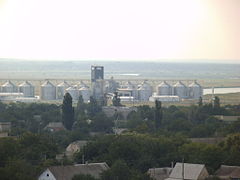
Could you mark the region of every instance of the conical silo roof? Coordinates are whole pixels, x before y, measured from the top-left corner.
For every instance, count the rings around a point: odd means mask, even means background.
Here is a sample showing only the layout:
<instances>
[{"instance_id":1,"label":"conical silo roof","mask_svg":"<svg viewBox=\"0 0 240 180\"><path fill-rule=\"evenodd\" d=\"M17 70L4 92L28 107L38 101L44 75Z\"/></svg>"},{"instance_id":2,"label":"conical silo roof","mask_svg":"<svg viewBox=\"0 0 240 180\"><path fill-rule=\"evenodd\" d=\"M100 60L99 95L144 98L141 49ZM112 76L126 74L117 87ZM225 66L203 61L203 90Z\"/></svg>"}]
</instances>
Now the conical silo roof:
<instances>
[{"instance_id":1,"label":"conical silo roof","mask_svg":"<svg viewBox=\"0 0 240 180\"><path fill-rule=\"evenodd\" d=\"M180 81L179 81L173 86L176 87L187 87Z\"/></svg>"},{"instance_id":2,"label":"conical silo roof","mask_svg":"<svg viewBox=\"0 0 240 180\"><path fill-rule=\"evenodd\" d=\"M61 87L69 87L70 85L65 81L64 81L60 83L56 86Z\"/></svg>"},{"instance_id":3,"label":"conical silo roof","mask_svg":"<svg viewBox=\"0 0 240 180\"><path fill-rule=\"evenodd\" d=\"M6 82L1 86L4 87L15 87L15 86L10 80Z\"/></svg>"},{"instance_id":4,"label":"conical silo roof","mask_svg":"<svg viewBox=\"0 0 240 180\"><path fill-rule=\"evenodd\" d=\"M22 82L20 85L19 83L19 87L32 87L33 86L30 82L26 81Z\"/></svg>"},{"instance_id":5,"label":"conical silo roof","mask_svg":"<svg viewBox=\"0 0 240 180\"><path fill-rule=\"evenodd\" d=\"M196 82L198 81L196 81L192 82L189 86L190 87L201 87L201 85Z\"/></svg>"},{"instance_id":6,"label":"conical silo roof","mask_svg":"<svg viewBox=\"0 0 240 180\"><path fill-rule=\"evenodd\" d=\"M164 81L157 86L159 87L172 87L165 81Z\"/></svg>"},{"instance_id":7,"label":"conical silo roof","mask_svg":"<svg viewBox=\"0 0 240 180\"><path fill-rule=\"evenodd\" d=\"M47 80L48 81L46 81L40 86L45 87L55 87L51 82Z\"/></svg>"}]
</instances>

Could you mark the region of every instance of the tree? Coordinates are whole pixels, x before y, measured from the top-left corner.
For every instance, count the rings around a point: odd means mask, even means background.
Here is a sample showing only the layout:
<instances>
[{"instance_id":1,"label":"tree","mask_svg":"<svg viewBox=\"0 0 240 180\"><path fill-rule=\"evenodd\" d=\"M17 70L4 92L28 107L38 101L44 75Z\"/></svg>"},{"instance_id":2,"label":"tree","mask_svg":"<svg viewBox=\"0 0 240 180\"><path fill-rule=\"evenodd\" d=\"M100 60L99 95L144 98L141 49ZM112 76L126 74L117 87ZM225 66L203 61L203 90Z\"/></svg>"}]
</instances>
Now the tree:
<instances>
[{"instance_id":1,"label":"tree","mask_svg":"<svg viewBox=\"0 0 240 180\"><path fill-rule=\"evenodd\" d=\"M220 100L218 96L215 96L214 101L214 108L216 108L216 109L220 108Z\"/></svg>"},{"instance_id":2,"label":"tree","mask_svg":"<svg viewBox=\"0 0 240 180\"><path fill-rule=\"evenodd\" d=\"M121 100L119 96L118 97L118 92L114 92L114 95L112 101L113 106L122 106L120 102Z\"/></svg>"},{"instance_id":3,"label":"tree","mask_svg":"<svg viewBox=\"0 0 240 180\"><path fill-rule=\"evenodd\" d=\"M90 117L90 118L94 117L97 113L101 111L101 108L98 104L96 100L92 95L90 98L90 103L88 105L87 111L88 109L88 114Z\"/></svg>"},{"instance_id":4,"label":"tree","mask_svg":"<svg viewBox=\"0 0 240 180\"><path fill-rule=\"evenodd\" d=\"M162 123L162 111L161 107L162 109L161 105L161 101L156 100L155 103L155 125L156 129L160 128Z\"/></svg>"},{"instance_id":5,"label":"tree","mask_svg":"<svg viewBox=\"0 0 240 180\"><path fill-rule=\"evenodd\" d=\"M102 179L107 180L126 180L130 179L131 175L130 169L129 168L126 163L122 160L118 160L112 165L111 169L107 170L108 171L103 172L102 177Z\"/></svg>"},{"instance_id":6,"label":"tree","mask_svg":"<svg viewBox=\"0 0 240 180\"><path fill-rule=\"evenodd\" d=\"M72 98L70 94L68 93L66 93L63 100L62 111L62 117L64 125L67 128L65 129L71 130L72 128L72 127L74 120L74 110L72 106Z\"/></svg>"},{"instance_id":7,"label":"tree","mask_svg":"<svg viewBox=\"0 0 240 180\"><path fill-rule=\"evenodd\" d=\"M201 96L199 97L198 106L201 107L202 107L203 103L202 97Z\"/></svg>"},{"instance_id":8,"label":"tree","mask_svg":"<svg viewBox=\"0 0 240 180\"><path fill-rule=\"evenodd\" d=\"M85 105L82 95L80 95L77 103L76 113L79 114L83 114L85 109Z\"/></svg>"}]
</instances>

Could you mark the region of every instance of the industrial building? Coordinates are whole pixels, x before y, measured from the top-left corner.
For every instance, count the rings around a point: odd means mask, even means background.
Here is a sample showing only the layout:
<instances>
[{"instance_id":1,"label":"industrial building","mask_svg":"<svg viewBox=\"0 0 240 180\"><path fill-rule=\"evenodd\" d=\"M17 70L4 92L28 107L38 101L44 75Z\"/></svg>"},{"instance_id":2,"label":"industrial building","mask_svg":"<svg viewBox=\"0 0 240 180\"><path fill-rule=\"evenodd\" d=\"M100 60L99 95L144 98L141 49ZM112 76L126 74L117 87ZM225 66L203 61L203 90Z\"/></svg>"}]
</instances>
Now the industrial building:
<instances>
[{"instance_id":1,"label":"industrial building","mask_svg":"<svg viewBox=\"0 0 240 180\"><path fill-rule=\"evenodd\" d=\"M18 86L18 92L23 93L23 96L26 97L34 97L35 95L35 88L30 82L26 81L24 82L19 85Z\"/></svg>"},{"instance_id":2,"label":"industrial building","mask_svg":"<svg viewBox=\"0 0 240 180\"><path fill-rule=\"evenodd\" d=\"M86 85L83 81L73 84L69 84L68 82L64 81L56 85L55 85L48 80L40 85L40 100L48 101L55 100L62 101L66 92L67 92L71 95L74 102L78 101L80 94L83 98L84 102L89 102L91 96L100 101L104 99L104 97L112 98L115 92L117 92L121 100L127 102L143 102L159 100L162 101L180 101L184 99L199 99L203 94L203 89L200 84L195 81L188 82L185 84L181 81L170 80L167 82L163 81L158 85L151 85L146 81L141 82L137 81L128 81L121 80L121 82L117 81L116 82L112 76L109 80L104 80L104 66L91 66L91 74L90 87ZM34 102L39 100L38 96L35 97L35 88L29 81L25 81L21 83L17 86L9 80L0 86L0 100L13 101ZM156 88L154 93L153 88Z\"/></svg>"},{"instance_id":3,"label":"industrial building","mask_svg":"<svg viewBox=\"0 0 240 180\"><path fill-rule=\"evenodd\" d=\"M55 100L56 98L56 86L51 83L50 81L47 81L43 83L40 88L41 88L41 100Z\"/></svg>"},{"instance_id":4,"label":"industrial building","mask_svg":"<svg viewBox=\"0 0 240 180\"><path fill-rule=\"evenodd\" d=\"M70 85L65 81L63 81L63 82L57 85L56 89L57 93L56 91L57 99L62 100L66 92L66 89L70 87Z\"/></svg>"}]
</instances>

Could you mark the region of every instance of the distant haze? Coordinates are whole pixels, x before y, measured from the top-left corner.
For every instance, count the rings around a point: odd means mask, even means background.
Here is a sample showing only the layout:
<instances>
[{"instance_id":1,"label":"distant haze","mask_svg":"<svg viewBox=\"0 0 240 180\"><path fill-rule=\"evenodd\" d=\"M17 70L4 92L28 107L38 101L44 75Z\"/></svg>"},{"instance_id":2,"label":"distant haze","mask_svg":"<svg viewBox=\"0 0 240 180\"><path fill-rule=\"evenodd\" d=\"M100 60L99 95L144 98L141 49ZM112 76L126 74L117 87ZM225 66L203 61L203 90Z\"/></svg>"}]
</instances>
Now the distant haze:
<instances>
[{"instance_id":1,"label":"distant haze","mask_svg":"<svg viewBox=\"0 0 240 180\"><path fill-rule=\"evenodd\" d=\"M141 60L155 60L164 59L169 62L173 61L206 62L231 62L240 63L240 0L120 0L20 0L0 0L0 58L10 58L48 60L113 60L117 61L128 60L136 61Z\"/></svg>"}]
</instances>

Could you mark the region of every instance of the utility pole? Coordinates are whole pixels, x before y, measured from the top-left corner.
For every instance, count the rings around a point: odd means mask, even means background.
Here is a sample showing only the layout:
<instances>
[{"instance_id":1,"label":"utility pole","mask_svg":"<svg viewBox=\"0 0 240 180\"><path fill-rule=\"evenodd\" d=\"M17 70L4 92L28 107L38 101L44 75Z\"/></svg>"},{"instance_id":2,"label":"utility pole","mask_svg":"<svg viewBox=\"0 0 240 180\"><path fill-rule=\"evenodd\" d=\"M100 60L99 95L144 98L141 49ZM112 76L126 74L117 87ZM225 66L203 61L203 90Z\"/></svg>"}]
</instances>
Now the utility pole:
<instances>
[{"instance_id":1,"label":"utility pole","mask_svg":"<svg viewBox=\"0 0 240 180\"><path fill-rule=\"evenodd\" d=\"M184 180L184 157L182 160L182 180Z\"/></svg>"}]
</instances>

